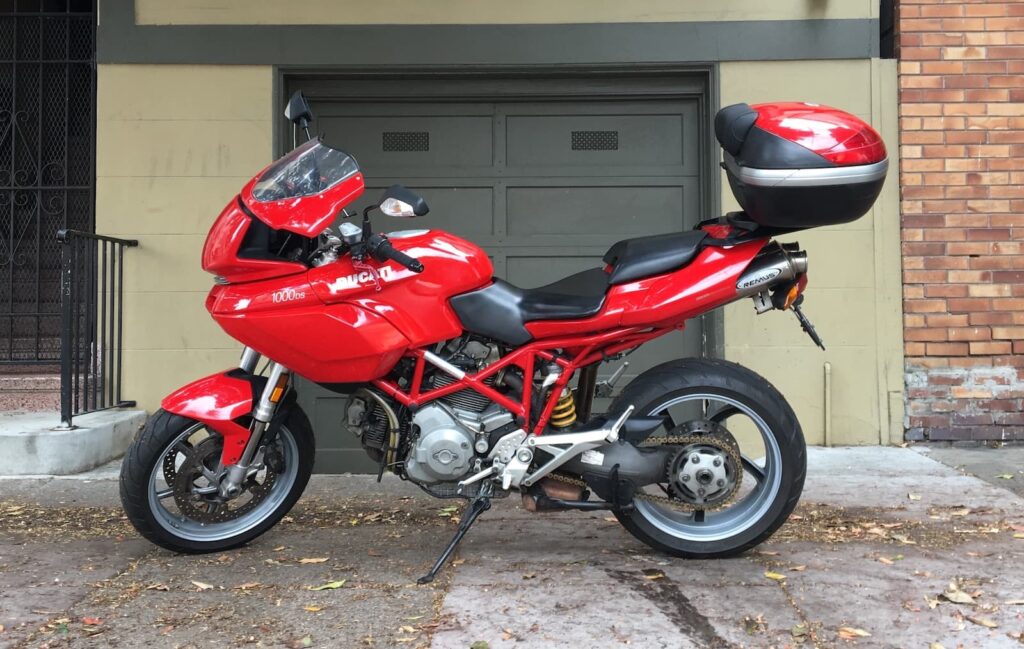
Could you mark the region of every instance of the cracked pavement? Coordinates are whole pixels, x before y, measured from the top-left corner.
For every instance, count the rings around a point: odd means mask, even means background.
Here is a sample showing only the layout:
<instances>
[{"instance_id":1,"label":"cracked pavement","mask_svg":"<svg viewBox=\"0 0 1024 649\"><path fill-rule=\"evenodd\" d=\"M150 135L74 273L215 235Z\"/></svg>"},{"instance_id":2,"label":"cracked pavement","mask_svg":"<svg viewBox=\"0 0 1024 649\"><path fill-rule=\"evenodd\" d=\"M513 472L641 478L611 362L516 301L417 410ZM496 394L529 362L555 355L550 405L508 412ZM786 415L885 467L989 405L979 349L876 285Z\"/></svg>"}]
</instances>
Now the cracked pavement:
<instances>
[{"instance_id":1,"label":"cracked pavement","mask_svg":"<svg viewBox=\"0 0 1024 649\"><path fill-rule=\"evenodd\" d=\"M81 478L0 479L0 647L196 647L219 646L322 647L490 647L912 647L1019 647L1024 617L1024 500L1000 486L1023 476L986 483L906 448L812 449L804 499L792 520L757 550L730 560L686 561L656 553L632 538L606 513L531 514L518 507L518 498L503 499L474 526L451 565L433 585L415 585L454 530L452 501L435 501L410 485L387 479L380 488L365 476L318 476L287 520L245 549L208 555L183 557L153 547L136 536L117 509L116 470L99 471Z\"/></svg>"}]
</instances>

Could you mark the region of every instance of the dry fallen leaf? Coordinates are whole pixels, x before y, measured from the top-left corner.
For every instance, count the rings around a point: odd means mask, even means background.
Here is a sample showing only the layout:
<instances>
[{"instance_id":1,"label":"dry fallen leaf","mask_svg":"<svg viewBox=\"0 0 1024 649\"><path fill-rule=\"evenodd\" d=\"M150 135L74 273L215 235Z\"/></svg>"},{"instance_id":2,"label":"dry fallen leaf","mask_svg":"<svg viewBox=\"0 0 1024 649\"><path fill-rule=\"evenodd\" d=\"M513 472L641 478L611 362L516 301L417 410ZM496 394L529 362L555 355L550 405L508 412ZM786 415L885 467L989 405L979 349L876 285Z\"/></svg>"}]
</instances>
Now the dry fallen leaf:
<instances>
[{"instance_id":1,"label":"dry fallen leaf","mask_svg":"<svg viewBox=\"0 0 1024 649\"><path fill-rule=\"evenodd\" d=\"M930 609L934 609L940 604L940 600L937 598L930 598L925 595L925 600Z\"/></svg>"},{"instance_id":2,"label":"dry fallen leaf","mask_svg":"<svg viewBox=\"0 0 1024 649\"><path fill-rule=\"evenodd\" d=\"M806 636L808 632L808 627L804 624L798 624L791 628L791 635L794 637L801 637Z\"/></svg>"},{"instance_id":3,"label":"dry fallen leaf","mask_svg":"<svg viewBox=\"0 0 1024 649\"><path fill-rule=\"evenodd\" d=\"M990 619L978 616L967 616L967 620L977 625L992 629L997 628L999 625Z\"/></svg>"},{"instance_id":4,"label":"dry fallen leaf","mask_svg":"<svg viewBox=\"0 0 1024 649\"><path fill-rule=\"evenodd\" d=\"M316 557L312 558L301 558L299 561L300 564L317 564L326 562L329 559L326 557Z\"/></svg>"},{"instance_id":5,"label":"dry fallen leaf","mask_svg":"<svg viewBox=\"0 0 1024 649\"><path fill-rule=\"evenodd\" d=\"M323 610L323 607L316 605L307 605L303 607L305 611L313 613L319 612Z\"/></svg>"},{"instance_id":6,"label":"dry fallen leaf","mask_svg":"<svg viewBox=\"0 0 1024 649\"><path fill-rule=\"evenodd\" d=\"M97 626L102 624L101 619L94 617L83 617L81 621L84 625Z\"/></svg>"},{"instance_id":7,"label":"dry fallen leaf","mask_svg":"<svg viewBox=\"0 0 1024 649\"><path fill-rule=\"evenodd\" d=\"M804 572L807 566L805 565L795 565L797 566L790 567L789 570L791 571L798 572Z\"/></svg>"},{"instance_id":8,"label":"dry fallen leaf","mask_svg":"<svg viewBox=\"0 0 1024 649\"><path fill-rule=\"evenodd\" d=\"M347 580L343 580L335 581L328 582L319 586L313 587L307 588L312 591L334 590L343 587Z\"/></svg>"},{"instance_id":9,"label":"dry fallen leaf","mask_svg":"<svg viewBox=\"0 0 1024 649\"><path fill-rule=\"evenodd\" d=\"M1024 605L1024 599L1011 599L1013 600L1008 600L1003 603L1008 606L1020 605Z\"/></svg>"},{"instance_id":10,"label":"dry fallen leaf","mask_svg":"<svg viewBox=\"0 0 1024 649\"><path fill-rule=\"evenodd\" d=\"M891 538L905 545L915 545L918 544L905 535L896 534L892 534Z\"/></svg>"},{"instance_id":11,"label":"dry fallen leaf","mask_svg":"<svg viewBox=\"0 0 1024 649\"><path fill-rule=\"evenodd\" d=\"M858 628L844 626L839 628L838 631L839 636L845 639L853 639L867 637L871 637L870 633L862 629Z\"/></svg>"},{"instance_id":12,"label":"dry fallen leaf","mask_svg":"<svg viewBox=\"0 0 1024 649\"><path fill-rule=\"evenodd\" d=\"M408 634L412 634L416 633L416 632L415 628L411 626L406 625L399 628L399 632Z\"/></svg>"},{"instance_id":13,"label":"dry fallen leaf","mask_svg":"<svg viewBox=\"0 0 1024 649\"><path fill-rule=\"evenodd\" d=\"M764 576L770 579L777 581L782 581L786 579L785 575L776 572L770 571L765 571Z\"/></svg>"},{"instance_id":14,"label":"dry fallen leaf","mask_svg":"<svg viewBox=\"0 0 1024 649\"><path fill-rule=\"evenodd\" d=\"M659 569L643 569L642 571L645 579L652 580L657 580L665 578L665 573Z\"/></svg>"},{"instance_id":15,"label":"dry fallen leaf","mask_svg":"<svg viewBox=\"0 0 1024 649\"><path fill-rule=\"evenodd\" d=\"M895 562L887 557L882 556L878 558L878 561L886 565L894 565Z\"/></svg>"},{"instance_id":16,"label":"dry fallen leaf","mask_svg":"<svg viewBox=\"0 0 1024 649\"><path fill-rule=\"evenodd\" d=\"M957 587L955 583L951 583L946 591L940 594L941 597L951 602L959 604L975 604L974 598L969 594L964 592Z\"/></svg>"},{"instance_id":17,"label":"dry fallen leaf","mask_svg":"<svg viewBox=\"0 0 1024 649\"><path fill-rule=\"evenodd\" d=\"M1018 532L1013 534L1013 538L1018 539L1024 539L1024 533L1020 532Z\"/></svg>"},{"instance_id":18,"label":"dry fallen leaf","mask_svg":"<svg viewBox=\"0 0 1024 649\"><path fill-rule=\"evenodd\" d=\"M213 589L213 585L203 582L193 580L191 583L197 587L199 591L203 591Z\"/></svg>"},{"instance_id":19,"label":"dry fallen leaf","mask_svg":"<svg viewBox=\"0 0 1024 649\"><path fill-rule=\"evenodd\" d=\"M259 582L248 582L235 587L235 589L240 590L248 590L262 586Z\"/></svg>"},{"instance_id":20,"label":"dry fallen leaf","mask_svg":"<svg viewBox=\"0 0 1024 649\"><path fill-rule=\"evenodd\" d=\"M169 591L169 587L162 583L155 583L147 586L145 590L165 591Z\"/></svg>"},{"instance_id":21,"label":"dry fallen leaf","mask_svg":"<svg viewBox=\"0 0 1024 649\"><path fill-rule=\"evenodd\" d=\"M921 495L912 493L908 493L908 499L912 501L919 501L923 498L922 497Z\"/></svg>"},{"instance_id":22,"label":"dry fallen leaf","mask_svg":"<svg viewBox=\"0 0 1024 649\"><path fill-rule=\"evenodd\" d=\"M929 649L945 649L943 645L937 642L933 642L929 644Z\"/></svg>"},{"instance_id":23,"label":"dry fallen leaf","mask_svg":"<svg viewBox=\"0 0 1024 649\"><path fill-rule=\"evenodd\" d=\"M1005 473L1003 474L999 474L995 476L996 478L1003 479L1007 480L1014 479L1014 475L1009 473Z\"/></svg>"}]
</instances>

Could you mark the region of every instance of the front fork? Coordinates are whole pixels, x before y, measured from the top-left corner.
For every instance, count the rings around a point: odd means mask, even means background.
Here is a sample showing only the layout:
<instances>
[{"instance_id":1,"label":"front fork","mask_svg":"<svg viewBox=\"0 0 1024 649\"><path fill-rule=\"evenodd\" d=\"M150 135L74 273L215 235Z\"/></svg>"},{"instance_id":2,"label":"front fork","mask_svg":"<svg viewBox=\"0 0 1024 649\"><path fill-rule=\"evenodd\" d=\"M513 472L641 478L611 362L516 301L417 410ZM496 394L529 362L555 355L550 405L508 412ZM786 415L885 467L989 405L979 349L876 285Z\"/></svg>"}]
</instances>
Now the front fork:
<instances>
[{"instance_id":1,"label":"front fork","mask_svg":"<svg viewBox=\"0 0 1024 649\"><path fill-rule=\"evenodd\" d=\"M250 467L266 432L286 392L290 374L286 367L278 363L270 361L270 374L259 399L253 408L249 439L237 463L226 468L225 475L220 484L219 494L225 498L234 498L242 493L242 486L249 473ZM261 355L249 347L244 347L238 367L248 374L255 374L256 367Z\"/></svg>"}]
</instances>

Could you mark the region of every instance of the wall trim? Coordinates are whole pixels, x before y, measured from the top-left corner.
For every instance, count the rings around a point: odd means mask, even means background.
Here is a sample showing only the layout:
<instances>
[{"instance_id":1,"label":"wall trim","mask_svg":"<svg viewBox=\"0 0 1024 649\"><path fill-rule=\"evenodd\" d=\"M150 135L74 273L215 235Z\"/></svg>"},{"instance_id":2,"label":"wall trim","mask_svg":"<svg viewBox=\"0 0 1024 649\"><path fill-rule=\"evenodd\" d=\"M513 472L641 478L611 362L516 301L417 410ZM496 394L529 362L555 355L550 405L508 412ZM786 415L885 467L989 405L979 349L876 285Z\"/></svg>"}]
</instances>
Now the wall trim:
<instances>
[{"instance_id":1,"label":"wall trim","mask_svg":"<svg viewBox=\"0 0 1024 649\"><path fill-rule=\"evenodd\" d=\"M857 59L879 57L879 22L878 18L652 23L463 25L136 25L134 0L103 0L99 7L97 54L98 63L175 64L257 64L307 66L330 65L403 65L415 63L429 65L480 65L503 64L527 65L758 60Z\"/></svg>"}]
</instances>

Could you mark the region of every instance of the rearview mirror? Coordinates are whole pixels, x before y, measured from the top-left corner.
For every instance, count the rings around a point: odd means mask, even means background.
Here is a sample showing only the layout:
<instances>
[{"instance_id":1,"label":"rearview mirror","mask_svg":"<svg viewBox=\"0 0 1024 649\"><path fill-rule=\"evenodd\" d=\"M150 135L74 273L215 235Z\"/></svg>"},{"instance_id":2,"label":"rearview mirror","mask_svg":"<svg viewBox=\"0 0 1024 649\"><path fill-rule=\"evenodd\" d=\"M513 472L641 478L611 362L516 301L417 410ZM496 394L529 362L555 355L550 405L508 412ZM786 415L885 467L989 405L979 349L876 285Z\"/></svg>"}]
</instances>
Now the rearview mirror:
<instances>
[{"instance_id":1,"label":"rearview mirror","mask_svg":"<svg viewBox=\"0 0 1024 649\"><path fill-rule=\"evenodd\" d=\"M384 191L379 201L378 206L382 213L395 217L407 217L424 216L430 211L424 199L410 190L400 185L393 185Z\"/></svg>"},{"instance_id":2,"label":"rearview mirror","mask_svg":"<svg viewBox=\"0 0 1024 649\"><path fill-rule=\"evenodd\" d=\"M308 103L301 90L297 90L291 97L284 112L285 117L294 124L300 128L307 129L314 116Z\"/></svg>"}]
</instances>

